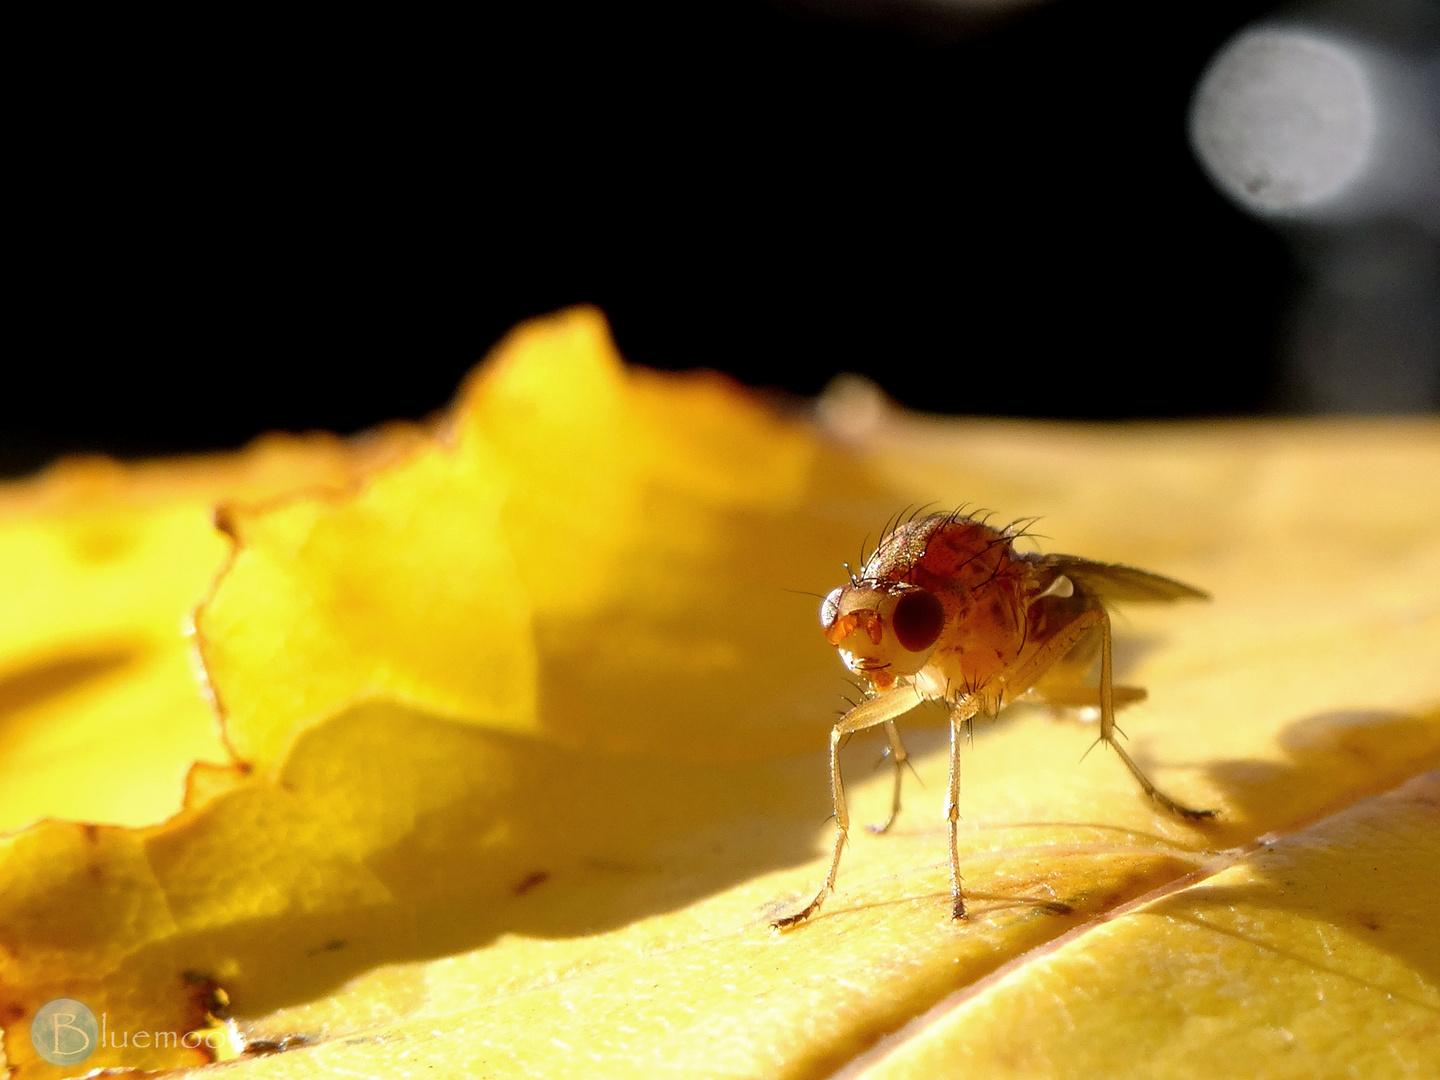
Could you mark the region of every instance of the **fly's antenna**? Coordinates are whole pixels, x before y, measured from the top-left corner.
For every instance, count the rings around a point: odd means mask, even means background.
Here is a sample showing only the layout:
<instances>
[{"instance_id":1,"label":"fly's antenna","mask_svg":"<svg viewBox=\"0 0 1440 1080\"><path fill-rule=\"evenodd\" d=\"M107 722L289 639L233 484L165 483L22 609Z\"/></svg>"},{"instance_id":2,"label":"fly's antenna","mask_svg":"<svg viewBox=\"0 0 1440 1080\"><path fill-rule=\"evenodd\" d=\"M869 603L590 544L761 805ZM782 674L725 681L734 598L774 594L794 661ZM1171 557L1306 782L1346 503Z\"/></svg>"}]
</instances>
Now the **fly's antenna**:
<instances>
[{"instance_id":1,"label":"fly's antenna","mask_svg":"<svg viewBox=\"0 0 1440 1080\"><path fill-rule=\"evenodd\" d=\"M783 592L794 595L800 595L814 597L823 600L827 598L825 595L806 590L782 589Z\"/></svg>"},{"instance_id":2,"label":"fly's antenna","mask_svg":"<svg viewBox=\"0 0 1440 1080\"><path fill-rule=\"evenodd\" d=\"M852 587L858 586L859 582L849 562L842 564L848 576Z\"/></svg>"}]
</instances>

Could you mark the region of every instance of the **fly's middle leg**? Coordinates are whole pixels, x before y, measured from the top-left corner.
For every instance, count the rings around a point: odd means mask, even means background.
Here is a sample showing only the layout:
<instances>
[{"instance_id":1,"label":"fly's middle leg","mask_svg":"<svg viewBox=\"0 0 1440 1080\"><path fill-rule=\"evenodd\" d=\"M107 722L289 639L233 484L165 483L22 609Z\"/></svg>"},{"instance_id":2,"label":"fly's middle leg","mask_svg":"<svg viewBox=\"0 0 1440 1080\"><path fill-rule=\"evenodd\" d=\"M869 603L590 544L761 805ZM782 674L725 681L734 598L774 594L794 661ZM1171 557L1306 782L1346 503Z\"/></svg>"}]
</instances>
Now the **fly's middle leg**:
<instances>
[{"instance_id":1,"label":"fly's middle leg","mask_svg":"<svg viewBox=\"0 0 1440 1080\"><path fill-rule=\"evenodd\" d=\"M889 744L889 754L893 767L894 773L891 808L888 816L883 823L868 826L869 831L880 835L888 831L896 819L901 808L901 793L903 776L909 757L894 721L886 721L885 729Z\"/></svg>"}]
</instances>

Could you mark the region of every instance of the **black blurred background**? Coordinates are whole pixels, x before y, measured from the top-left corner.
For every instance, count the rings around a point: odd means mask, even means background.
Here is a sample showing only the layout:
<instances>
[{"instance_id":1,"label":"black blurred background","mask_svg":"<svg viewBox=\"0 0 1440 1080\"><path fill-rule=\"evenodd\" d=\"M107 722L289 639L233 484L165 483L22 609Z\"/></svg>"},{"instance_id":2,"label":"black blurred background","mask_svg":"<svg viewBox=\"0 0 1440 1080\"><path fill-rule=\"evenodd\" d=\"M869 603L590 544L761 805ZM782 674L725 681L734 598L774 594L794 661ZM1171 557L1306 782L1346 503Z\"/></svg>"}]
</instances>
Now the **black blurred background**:
<instances>
[{"instance_id":1,"label":"black blurred background","mask_svg":"<svg viewBox=\"0 0 1440 1080\"><path fill-rule=\"evenodd\" d=\"M1206 61L1230 35L1274 5L1213 0L1061 0L988 23L846 21L753 0L646 6L619 1L600 5L534 4L449 22L377 12L322 19L239 13L190 26L117 13L36 32L12 150L9 334L0 397L0 472L17 476L64 452L158 453L233 446L268 428L353 431L394 416L420 417L445 404L463 373L517 320L583 300L603 307L629 360L661 368L716 367L752 384L812 395L839 371L866 372L903 403L931 411L1054 417L1176 417L1276 410L1278 333L1296 273L1282 239L1216 194L1193 160L1186 138L1186 105Z\"/></svg>"}]
</instances>

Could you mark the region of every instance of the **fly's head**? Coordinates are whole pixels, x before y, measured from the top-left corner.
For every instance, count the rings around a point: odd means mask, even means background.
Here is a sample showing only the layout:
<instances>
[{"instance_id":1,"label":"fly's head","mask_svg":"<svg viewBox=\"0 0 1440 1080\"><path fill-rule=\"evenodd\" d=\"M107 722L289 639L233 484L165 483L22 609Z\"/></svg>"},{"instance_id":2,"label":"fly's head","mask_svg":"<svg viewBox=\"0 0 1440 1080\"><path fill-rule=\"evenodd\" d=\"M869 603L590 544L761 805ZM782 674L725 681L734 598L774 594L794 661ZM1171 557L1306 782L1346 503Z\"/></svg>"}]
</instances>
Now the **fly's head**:
<instances>
[{"instance_id":1,"label":"fly's head","mask_svg":"<svg viewBox=\"0 0 1440 1080\"><path fill-rule=\"evenodd\" d=\"M819 617L827 640L836 647L848 669L865 677L876 691L890 688L900 678L917 674L929 660L945 625L945 611L939 599L932 593L911 585L885 586L863 580L832 590L822 603Z\"/></svg>"}]
</instances>

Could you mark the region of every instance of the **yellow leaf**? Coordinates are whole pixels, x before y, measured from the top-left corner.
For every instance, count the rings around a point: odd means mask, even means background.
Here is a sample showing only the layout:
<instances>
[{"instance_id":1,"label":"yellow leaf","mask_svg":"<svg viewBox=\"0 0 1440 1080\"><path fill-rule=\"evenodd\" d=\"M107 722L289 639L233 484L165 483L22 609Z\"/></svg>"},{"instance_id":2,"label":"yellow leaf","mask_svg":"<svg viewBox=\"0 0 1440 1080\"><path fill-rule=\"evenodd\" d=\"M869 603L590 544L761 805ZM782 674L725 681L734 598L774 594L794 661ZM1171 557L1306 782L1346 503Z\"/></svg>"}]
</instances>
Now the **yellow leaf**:
<instances>
[{"instance_id":1,"label":"yellow leaf","mask_svg":"<svg viewBox=\"0 0 1440 1080\"><path fill-rule=\"evenodd\" d=\"M243 760L263 767L279 760L298 732L352 701L383 693L429 706L441 714L478 715L501 727L524 727L533 712L534 658L527 607L513 584L514 569L495 527L502 487L494 477L496 465L481 452L455 460L442 446L421 446L401 467L375 477L352 497L299 499L253 514L231 514L240 548L213 598L197 616L196 627L213 687L225 711L228 742Z\"/></svg>"},{"instance_id":2,"label":"yellow leaf","mask_svg":"<svg viewBox=\"0 0 1440 1080\"><path fill-rule=\"evenodd\" d=\"M1240 862L1196 884L1118 916L978 988L969 989L877 1048L866 1078L954 1077L1233 1076L1265 1077L1364 1076L1432 1076L1440 1071L1440 939L1433 928L1440 890L1433 852L1440 825L1440 772L1432 772L1283 839L1259 845Z\"/></svg>"},{"instance_id":3,"label":"yellow leaf","mask_svg":"<svg viewBox=\"0 0 1440 1080\"><path fill-rule=\"evenodd\" d=\"M297 496L228 517L241 546L199 624L232 739L256 769L194 773L190 806L168 822L134 830L46 822L0 841L0 1007L9 1059L27 1077L61 1074L37 1061L24 1033L40 1005L59 996L85 1000L115 1032L191 1033L221 1009L221 989L254 1051L226 1071L283 1074L816 1076L850 1064L889 1076L930 1075L958 1052L1000 1068L1022 1049L1081 1074L1183 1075L1204 1056L1154 1051L1158 1072L1124 1053L1181 1038L1260 1048L1290 1000L1320 942L1372 919L1395 937L1342 954L1387 990L1411 978L1420 1018L1435 989L1434 952L1412 946L1419 905L1352 908L1361 885L1330 891L1366 845L1342 838L1393 827L1397 843L1373 847L1380 879L1430 898L1438 867L1429 786L1362 803L1440 764L1440 435L1434 423L1093 427L880 418L879 425L837 424L848 445L800 420L780 419L725 382L624 370L594 312L578 311L520 328L466 387L442 441L418 443L351 492ZM1094 730L1032 709L979 732L965 756L962 856L971 919L948 919L944 737L926 712L905 722L920 779L891 835L852 834L837 893L811 922L782 935L769 927L819 885L830 835L824 742L842 671L815 624L815 602L784 590L827 591L864 536L903 504L931 498L1046 513L1047 548L1144 566L1211 589L1209 607L1132 613L1118 624L1123 681L1150 687L1151 699L1120 718L1140 763L1175 796L1221 810L1216 825L1177 823L1143 801L1119 763L1099 751L1079 764ZM880 742L857 737L843 758L858 821L883 817L891 777L871 770ZM98 1049L84 1067L193 1065L198 1051ZM1315 1051L1339 1070L1373 1065L1383 1027ZM1165 979L1203 958L1191 931L1222 955L1225 977ZM1280 865L1300 883L1283 906L1267 898ZM1155 988L1165 1008L1139 1009L1130 983ZM1301 958L1283 972L1265 967L1277 949ZM1252 846L1271 830L1292 835L1267 852Z\"/></svg>"},{"instance_id":4,"label":"yellow leaf","mask_svg":"<svg viewBox=\"0 0 1440 1080\"><path fill-rule=\"evenodd\" d=\"M415 435L398 428L368 443L348 446L332 436L266 437L240 454L125 466L97 458L62 461L34 480L0 487L0 817L0 830L15 829L45 816L134 826L161 821L180 808L186 772L193 761L229 762L213 713L196 680L184 626L226 558L227 542L212 526L214 505L227 499L262 500L299 487L343 488Z\"/></svg>"},{"instance_id":5,"label":"yellow leaf","mask_svg":"<svg viewBox=\"0 0 1440 1080\"><path fill-rule=\"evenodd\" d=\"M841 454L828 454L829 469L816 471L823 450L801 426L780 421L725 383L709 377L666 378L624 371L598 312L579 309L516 330L462 395L448 438L374 478L353 497L303 499L233 518L241 544L233 565L196 621L208 669L227 716L227 734L241 758L272 769L300 732L350 703L378 695L492 729L543 733L561 743L692 759L745 757L814 745L817 697L834 691L833 659L822 641L795 636L793 626L807 605L785 591L824 584L853 539L835 524L866 517L827 503L844 492ZM858 483L844 497L874 514L884 503Z\"/></svg>"}]
</instances>

